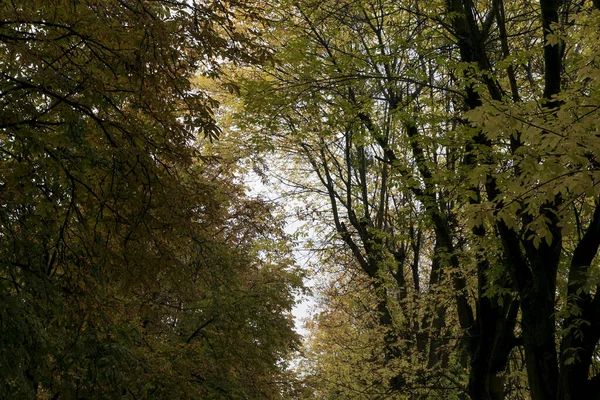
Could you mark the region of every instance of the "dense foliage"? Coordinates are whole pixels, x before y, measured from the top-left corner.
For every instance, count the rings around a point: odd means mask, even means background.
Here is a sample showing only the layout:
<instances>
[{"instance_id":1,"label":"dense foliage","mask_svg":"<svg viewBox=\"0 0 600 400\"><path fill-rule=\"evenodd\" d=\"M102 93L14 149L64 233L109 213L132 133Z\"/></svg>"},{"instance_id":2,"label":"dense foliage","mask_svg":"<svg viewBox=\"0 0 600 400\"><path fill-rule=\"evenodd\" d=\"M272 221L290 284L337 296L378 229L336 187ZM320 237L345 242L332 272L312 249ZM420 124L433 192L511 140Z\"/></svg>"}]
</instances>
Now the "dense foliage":
<instances>
[{"instance_id":1,"label":"dense foliage","mask_svg":"<svg viewBox=\"0 0 600 400\"><path fill-rule=\"evenodd\" d=\"M238 114L238 124L256 135L253 145L281 156L276 172L306 206L299 216L314 220L322 269L328 281L321 289L322 311L312 324L306 374L317 398L444 398L553 400L591 398L600 392L600 376L597 347L600 337L600 301L597 252L600 244L599 125L599 2L490 0L406 1L370 0L272 2L270 29L265 37L275 49L275 62L256 71L233 71L231 78L239 83L245 102Z\"/></svg>"},{"instance_id":2,"label":"dense foliage","mask_svg":"<svg viewBox=\"0 0 600 400\"><path fill-rule=\"evenodd\" d=\"M0 398L14 399L205 399L352 398L573 400L600 397L600 265L596 257L600 246L600 66L599 1L432 0L228 0L5 0L0 7ZM284 198L307 224L320 310L308 324L309 334L302 359L294 353L300 343L290 313L301 278L293 260L280 208L245 194L238 157L252 161L258 176L283 181ZM217 114L218 98L226 104Z\"/></svg>"},{"instance_id":3,"label":"dense foliage","mask_svg":"<svg viewBox=\"0 0 600 400\"><path fill-rule=\"evenodd\" d=\"M251 30L235 24L257 18L250 2L187 2L124 0L9 0L0 2L0 274L0 399L116 399L281 398L293 385L285 363L298 341L289 312L294 302L292 291L301 286L280 221L272 216L272 207L260 200L246 198L227 154L211 154L202 143L219 135L213 116L215 101L191 84L198 72L215 77L223 60L257 62L267 54L257 45Z\"/></svg>"}]
</instances>

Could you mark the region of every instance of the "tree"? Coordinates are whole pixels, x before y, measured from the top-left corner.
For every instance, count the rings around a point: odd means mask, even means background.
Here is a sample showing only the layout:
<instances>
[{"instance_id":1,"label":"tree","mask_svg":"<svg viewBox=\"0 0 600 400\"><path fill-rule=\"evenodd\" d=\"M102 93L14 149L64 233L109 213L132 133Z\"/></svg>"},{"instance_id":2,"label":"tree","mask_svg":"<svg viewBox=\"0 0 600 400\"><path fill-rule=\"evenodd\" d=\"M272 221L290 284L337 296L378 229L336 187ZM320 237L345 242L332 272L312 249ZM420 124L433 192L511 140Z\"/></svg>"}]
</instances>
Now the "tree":
<instances>
[{"instance_id":1,"label":"tree","mask_svg":"<svg viewBox=\"0 0 600 400\"><path fill-rule=\"evenodd\" d=\"M298 343L289 312L293 304L292 290L301 286L282 227L264 201L244 197L244 188L235 180L234 169L203 153L207 147L198 141L200 133L214 141L219 132L212 113L217 103L192 83L199 71L210 76L218 75L219 59L255 61L263 57L250 32L236 28L237 21L256 17L250 2L230 3L228 8L216 1L193 4L164 1L5 1L0 7L0 90L2 102L0 130L0 376L0 397L21 399L132 398L281 398L293 380L283 362Z\"/></svg>"},{"instance_id":2,"label":"tree","mask_svg":"<svg viewBox=\"0 0 600 400\"><path fill-rule=\"evenodd\" d=\"M597 110L594 49L596 38L589 30L598 14L591 4L547 1L533 2L472 2L461 0L436 3L371 1L294 3L278 22L287 35L276 31L272 44L285 43L285 50L277 46L278 64L264 72L263 81L247 83L247 126L267 127L273 149L289 150L314 172L312 183L298 185L322 196L329 202L328 220L376 292L374 312L386 333L383 367L393 369L389 360L417 353L436 371L451 372L450 359L469 370L468 384L463 389L473 399L501 399L515 390L504 380L516 350L523 350L531 399L577 398L596 391L594 352L599 338L596 323L595 256L597 252L597 155L593 123ZM417 329L405 323L412 312L409 296L430 297L437 286L452 287L454 305L427 309L417 317ZM407 380L398 370L380 387L397 392L407 389ZM442 346L456 336L461 346ZM455 332L444 337L446 326ZM460 382L460 374L449 379Z\"/></svg>"}]
</instances>

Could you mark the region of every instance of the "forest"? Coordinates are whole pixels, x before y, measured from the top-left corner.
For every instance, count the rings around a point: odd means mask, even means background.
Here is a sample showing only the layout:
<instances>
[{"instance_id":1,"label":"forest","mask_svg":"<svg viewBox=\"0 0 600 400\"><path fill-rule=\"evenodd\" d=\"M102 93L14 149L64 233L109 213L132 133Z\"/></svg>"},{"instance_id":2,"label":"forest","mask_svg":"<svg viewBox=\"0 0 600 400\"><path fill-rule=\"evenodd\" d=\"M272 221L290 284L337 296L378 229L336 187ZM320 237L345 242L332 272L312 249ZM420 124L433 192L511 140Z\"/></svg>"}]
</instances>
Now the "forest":
<instances>
[{"instance_id":1,"label":"forest","mask_svg":"<svg viewBox=\"0 0 600 400\"><path fill-rule=\"evenodd\" d=\"M600 399L600 73L600 0L0 0L0 399L33 400L153 399L562 400ZM299 313L298 303L311 298L310 312Z\"/></svg>"}]
</instances>

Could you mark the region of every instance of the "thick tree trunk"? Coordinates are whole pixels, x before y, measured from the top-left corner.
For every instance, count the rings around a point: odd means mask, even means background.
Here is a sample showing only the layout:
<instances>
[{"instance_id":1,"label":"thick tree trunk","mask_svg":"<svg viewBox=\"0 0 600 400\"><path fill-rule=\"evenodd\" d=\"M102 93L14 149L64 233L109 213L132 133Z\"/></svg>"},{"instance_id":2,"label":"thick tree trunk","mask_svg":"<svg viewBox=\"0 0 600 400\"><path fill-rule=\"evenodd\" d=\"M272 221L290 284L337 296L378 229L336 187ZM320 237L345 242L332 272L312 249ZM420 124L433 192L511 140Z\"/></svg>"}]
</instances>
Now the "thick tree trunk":
<instances>
[{"instance_id":1,"label":"thick tree trunk","mask_svg":"<svg viewBox=\"0 0 600 400\"><path fill-rule=\"evenodd\" d=\"M522 312L522 331L528 377L533 400L556 400L558 377L559 379L555 335L554 304L556 285L556 276L562 243L560 232L557 228L555 218L551 217L552 245L542 244L538 250L530 243L524 243L528 251L524 255L518 234L498 221L498 226L503 242L503 248L507 258L509 269L519 292ZM492 379L491 369L486 367L485 360L497 357L493 352L493 335L487 332L492 327L487 325L494 317L488 317L493 310L484 298L478 300L478 318L492 318L488 321L479 321L478 327L480 338L476 346L472 346L471 371L469 390L472 399L491 399L492 391L498 398L498 379ZM464 16L453 21L454 32L463 62L476 62L482 70L489 70L489 64L479 29L474 17L471 2L460 0L452 0L448 3L450 11ZM560 47L547 44L544 48L545 70L545 86L544 95L546 108L552 109L558 105L554 96L560 92L561 54ZM551 25L558 20L558 0L540 0L543 22L544 36L550 34ZM486 188L489 200L498 201L501 196L493 178L489 177ZM479 95L471 88L467 88L467 106L472 109L482 104ZM493 99L502 100L497 83L484 76L483 79ZM552 214L552 207L559 203L547 204L547 215ZM499 314L495 321L504 321ZM486 145L486 140L483 136L481 144ZM527 232L527 237L537 232ZM482 270L477 273L482 280Z\"/></svg>"},{"instance_id":2,"label":"thick tree trunk","mask_svg":"<svg viewBox=\"0 0 600 400\"><path fill-rule=\"evenodd\" d=\"M555 327L553 301L546 301L542 298L548 294L539 291L533 291L525 295L532 298L522 301L522 317L523 341L527 374L532 400L555 400L557 392L558 373L556 348L554 331Z\"/></svg>"},{"instance_id":3,"label":"thick tree trunk","mask_svg":"<svg viewBox=\"0 0 600 400\"><path fill-rule=\"evenodd\" d=\"M503 374L506 369L510 352L515 344L514 331L519 303L507 296L501 299L497 298L491 298L485 295L485 288L487 284L485 270L479 273L479 294L477 302L478 311L476 323L477 329L474 334L470 348L471 352L471 360L468 392L472 400L503 400L505 396L504 379ZM479 267L486 270L490 266L482 259Z\"/></svg>"},{"instance_id":4,"label":"thick tree trunk","mask_svg":"<svg viewBox=\"0 0 600 400\"><path fill-rule=\"evenodd\" d=\"M556 347L555 301L557 272L562 248L562 238L555 210L560 206L561 200L557 199L542 207L539 212L549 220L548 228L552 236L552 241L549 245L543 241L537 248L529 239L524 242L528 264L531 269L530 279L520 280L517 284L522 301L522 323L524 350L528 377L532 400L557 400L559 375ZM544 50L544 77L545 81L543 97L546 101L545 107L552 111L560 105L555 97L561 90L562 42L552 45L548 37L552 32L554 24L558 23L559 0L540 0L540 4L545 43ZM538 232L525 232L525 237L536 236ZM528 223L526 215L524 224Z\"/></svg>"},{"instance_id":5,"label":"thick tree trunk","mask_svg":"<svg viewBox=\"0 0 600 400\"><path fill-rule=\"evenodd\" d=\"M468 392L472 400L499 400L505 397L504 380L502 376L508 362L508 356L514 344L514 330L518 308L517 303L508 299L504 299L510 306L507 311L497 303L497 299L487 297L485 293L486 279L489 263L487 259L478 260L478 296L476 304L477 311L475 324L469 346L470 366ZM482 70L491 70L485 50L481 33L473 15L472 4L463 0L449 0L448 5L449 11L463 16L453 19L453 27L462 61L466 63L477 63ZM473 87L466 87L466 107L472 110L481 105L481 97ZM490 92L491 97L496 100L501 100L502 96L497 83L484 76L484 81ZM465 165L471 165L477 163L476 157L471 154L472 142L466 147ZM485 237L484 227L476 227L474 231L475 236ZM480 141L479 145L490 145L482 134L474 140ZM494 200L496 196L494 187L491 192L488 187L488 197Z\"/></svg>"},{"instance_id":6,"label":"thick tree trunk","mask_svg":"<svg viewBox=\"0 0 600 400\"><path fill-rule=\"evenodd\" d=\"M600 398L600 391L598 385L598 378L588 379L596 345L600 339L600 293L597 289L594 296L587 291L590 277L589 268L597 254L600 244L600 201L598 201L593 216L585 233L579 242L573 254L569 271L567 297L567 310L571 311L571 315L564 320L565 333L561 343L560 366L559 399L574 400L586 398ZM576 309L579 313L575 314Z\"/></svg>"}]
</instances>

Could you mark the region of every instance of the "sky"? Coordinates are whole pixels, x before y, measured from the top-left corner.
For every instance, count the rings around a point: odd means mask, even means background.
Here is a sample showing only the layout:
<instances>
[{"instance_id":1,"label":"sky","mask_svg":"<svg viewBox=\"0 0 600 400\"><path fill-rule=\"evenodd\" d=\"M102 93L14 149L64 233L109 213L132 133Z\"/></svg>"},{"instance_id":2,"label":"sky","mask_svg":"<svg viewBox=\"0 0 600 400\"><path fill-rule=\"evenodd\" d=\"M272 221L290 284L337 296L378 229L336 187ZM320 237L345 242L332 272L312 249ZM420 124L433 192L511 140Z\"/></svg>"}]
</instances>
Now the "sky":
<instances>
[{"instance_id":1,"label":"sky","mask_svg":"<svg viewBox=\"0 0 600 400\"><path fill-rule=\"evenodd\" d=\"M296 217L293 209L295 205L286 200L285 204L279 196L274 184L264 183L262 179L252 172L249 172L243 176L245 186L248 188L247 196L254 197L260 197L278 203L284 210L286 217L286 223L285 232L292 236L305 226ZM314 295L308 294L296 294L296 304L292 311L294 318L295 326L295 330L306 338L309 332L304 328L304 323L305 319L310 318L315 312L317 304ZM309 262L310 256L310 251L306 249L302 242L296 242L293 249L293 255L296 262L305 271L310 272ZM314 278L307 278L304 283L307 288L311 289L315 286ZM309 273L308 276L313 275Z\"/></svg>"}]
</instances>

